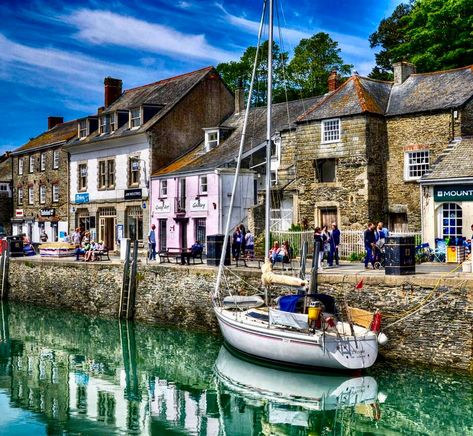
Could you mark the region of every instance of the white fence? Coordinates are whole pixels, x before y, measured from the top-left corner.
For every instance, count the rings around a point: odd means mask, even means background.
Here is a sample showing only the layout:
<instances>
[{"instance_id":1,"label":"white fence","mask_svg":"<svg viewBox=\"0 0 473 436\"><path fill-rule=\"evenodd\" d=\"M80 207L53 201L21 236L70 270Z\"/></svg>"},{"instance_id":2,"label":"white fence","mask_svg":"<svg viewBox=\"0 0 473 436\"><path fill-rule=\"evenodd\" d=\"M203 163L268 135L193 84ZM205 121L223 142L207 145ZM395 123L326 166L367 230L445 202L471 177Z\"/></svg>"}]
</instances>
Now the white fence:
<instances>
[{"instance_id":1,"label":"white fence","mask_svg":"<svg viewBox=\"0 0 473 436\"><path fill-rule=\"evenodd\" d=\"M339 256L345 258L351 257L352 253L359 255L365 254L363 234L364 230L341 230L341 243L339 247ZM314 246L313 235L313 231L309 230L310 231L293 232L271 231L272 239L282 242L287 240L294 251L294 256L299 256L302 245L304 241L307 241L309 245L309 256L313 253ZM409 232L397 233L391 232L389 236L414 236L416 245L421 243L421 232Z\"/></svg>"}]
</instances>

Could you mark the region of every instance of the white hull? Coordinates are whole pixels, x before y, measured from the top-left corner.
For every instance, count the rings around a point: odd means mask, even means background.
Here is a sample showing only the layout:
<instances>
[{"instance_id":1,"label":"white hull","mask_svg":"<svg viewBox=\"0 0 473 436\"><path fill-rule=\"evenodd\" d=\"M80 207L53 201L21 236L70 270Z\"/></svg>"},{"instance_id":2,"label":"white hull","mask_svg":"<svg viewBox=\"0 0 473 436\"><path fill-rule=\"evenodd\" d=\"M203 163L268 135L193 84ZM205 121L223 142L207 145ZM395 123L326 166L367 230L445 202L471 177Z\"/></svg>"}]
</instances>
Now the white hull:
<instances>
[{"instance_id":1,"label":"white hull","mask_svg":"<svg viewBox=\"0 0 473 436\"><path fill-rule=\"evenodd\" d=\"M243 352L262 359L280 362L290 365L339 369L361 369L371 367L377 358L378 350L377 335L371 331L355 326L356 338L347 335L341 336L334 333L325 333L318 331L313 334L278 328L269 328L268 323L252 320L245 316L248 311L233 311L214 306L214 308L224 339L233 347ZM338 327L349 327L340 322Z\"/></svg>"}]
</instances>

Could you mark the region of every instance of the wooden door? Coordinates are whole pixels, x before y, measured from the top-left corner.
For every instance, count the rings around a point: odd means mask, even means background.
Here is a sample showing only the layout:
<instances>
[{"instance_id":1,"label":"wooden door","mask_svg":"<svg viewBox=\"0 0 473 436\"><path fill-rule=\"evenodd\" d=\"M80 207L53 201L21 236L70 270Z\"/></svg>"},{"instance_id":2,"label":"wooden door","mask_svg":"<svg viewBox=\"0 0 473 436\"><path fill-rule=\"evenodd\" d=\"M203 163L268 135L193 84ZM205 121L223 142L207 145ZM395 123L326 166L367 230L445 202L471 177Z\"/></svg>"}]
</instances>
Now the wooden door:
<instances>
[{"instance_id":1,"label":"wooden door","mask_svg":"<svg viewBox=\"0 0 473 436\"><path fill-rule=\"evenodd\" d=\"M337 218L337 209L335 208L321 208L320 213L320 221L321 227L326 226L330 229L331 229L331 224L333 223L337 223L338 225Z\"/></svg>"}]
</instances>

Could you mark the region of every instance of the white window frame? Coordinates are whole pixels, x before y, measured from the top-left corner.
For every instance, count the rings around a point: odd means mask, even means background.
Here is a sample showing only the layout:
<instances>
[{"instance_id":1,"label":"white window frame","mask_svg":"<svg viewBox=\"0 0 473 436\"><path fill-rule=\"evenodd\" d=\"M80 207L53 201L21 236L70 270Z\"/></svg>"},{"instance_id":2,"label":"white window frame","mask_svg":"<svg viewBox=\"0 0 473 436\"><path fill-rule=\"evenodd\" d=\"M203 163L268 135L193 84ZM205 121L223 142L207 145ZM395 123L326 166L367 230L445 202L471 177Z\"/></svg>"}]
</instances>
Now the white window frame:
<instances>
[{"instance_id":1,"label":"white window frame","mask_svg":"<svg viewBox=\"0 0 473 436\"><path fill-rule=\"evenodd\" d=\"M463 225L465 221L465 214L463 208L458 204L454 202L446 202L441 205L438 212L439 232L439 236L444 239L447 237L458 237L462 236L463 232ZM445 228L452 228L460 230L453 234L449 233L444 233ZM451 223L452 219L454 222L453 226ZM449 220L446 224L444 220Z\"/></svg>"},{"instance_id":2,"label":"white window frame","mask_svg":"<svg viewBox=\"0 0 473 436\"><path fill-rule=\"evenodd\" d=\"M28 187L28 203L29 205L33 205L34 203L34 189L31 185L31 187Z\"/></svg>"},{"instance_id":3,"label":"white window frame","mask_svg":"<svg viewBox=\"0 0 473 436\"><path fill-rule=\"evenodd\" d=\"M45 204L46 200L46 185L40 185L39 188L39 196L40 204Z\"/></svg>"},{"instance_id":4,"label":"white window frame","mask_svg":"<svg viewBox=\"0 0 473 436\"><path fill-rule=\"evenodd\" d=\"M137 156L129 156L128 161L128 187L139 187L141 183L141 159ZM135 182L132 181L133 178L133 174L136 174L137 181ZM136 168L133 168L134 164L136 164Z\"/></svg>"},{"instance_id":5,"label":"white window frame","mask_svg":"<svg viewBox=\"0 0 473 436\"><path fill-rule=\"evenodd\" d=\"M77 167L78 169L78 191L80 192L87 191L88 175L88 164L86 163L79 163ZM85 181L84 186L81 186L81 181L83 177L85 177ZM83 176L82 172L85 168L85 173Z\"/></svg>"},{"instance_id":6,"label":"white window frame","mask_svg":"<svg viewBox=\"0 0 473 436\"><path fill-rule=\"evenodd\" d=\"M23 205L23 188L18 188L17 194L18 198L18 205Z\"/></svg>"},{"instance_id":7,"label":"white window frame","mask_svg":"<svg viewBox=\"0 0 473 436\"><path fill-rule=\"evenodd\" d=\"M55 203L59 202L59 184L53 184L52 187L52 202Z\"/></svg>"},{"instance_id":8,"label":"white window frame","mask_svg":"<svg viewBox=\"0 0 473 436\"><path fill-rule=\"evenodd\" d=\"M161 198L167 198L168 194L168 181L166 180L161 180L160 182L159 191L160 195L158 196Z\"/></svg>"},{"instance_id":9,"label":"white window frame","mask_svg":"<svg viewBox=\"0 0 473 436\"><path fill-rule=\"evenodd\" d=\"M43 151L40 155L40 169L41 171L45 171L46 167L46 153L44 152Z\"/></svg>"},{"instance_id":10,"label":"white window frame","mask_svg":"<svg viewBox=\"0 0 473 436\"><path fill-rule=\"evenodd\" d=\"M111 114L105 114L100 116L100 124L99 129L100 134L106 134L111 132Z\"/></svg>"},{"instance_id":11,"label":"white window frame","mask_svg":"<svg viewBox=\"0 0 473 436\"><path fill-rule=\"evenodd\" d=\"M59 150L53 150L53 169L58 169L59 167L59 159L60 155L59 154Z\"/></svg>"},{"instance_id":12,"label":"white window frame","mask_svg":"<svg viewBox=\"0 0 473 436\"><path fill-rule=\"evenodd\" d=\"M430 168L430 152L427 148L422 150L408 151L404 153L404 180L407 181L419 180ZM415 175L412 175L412 171L416 173ZM427 155L422 156L422 153ZM424 161L420 162L422 158Z\"/></svg>"},{"instance_id":13,"label":"white window frame","mask_svg":"<svg viewBox=\"0 0 473 436\"><path fill-rule=\"evenodd\" d=\"M205 133L205 149L207 152L214 148L218 146L220 142L220 133L219 129L215 129L211 130L206 130ZM216 139L210 139L210 135L214 135L212 134L216 134Z\"/></svg>"},{"instance_id":14,"label":"white window frame","mask_svg":"<svg viewBox=\"0 0 473 436\"><path fill-rule=\"evenodd\" d=\"M34 171L35 156L34 155L30 155L29 158L29 173L33 173Z\"/></svg>"},{"instance_id":15,"label":"white window frame","mask_svg":"<svg viewBox=\"0 0 473 436\"><path fill-rule=\"evenodd\" d=\"M23 175L24 169L24 157L19 157L18 160L18 173L19 175Z\"/></svg>"},{"instance_id":16,"label":"white window frame","mask_svg":"<svg viewBox=\"0 0 473 436\"><path fill-rule=\"evenodd\" d=\"M86 119L82 120L80 120L78 126L78 137L79 139L83 139L88 136L88 120Z\"/></svg>"},{"instance_id":17,"label":"white window frame","mask_svg":"<svg viewBox=\"0 0 473 436\"><path fill-rule=\"evenodd\" d=\"M141 121L142 117L141 108L134 108L129 110L129 128L131 129L135 129L141 126Z\"/></svg>"},{"instance_id":18,"label":"white window frame","mask_svg":"<svg viewBox=\"0 0 473 436\"><path fill-rule=\"evenodd\" d=\"M202 175L200 176L199 177L199 195L207 195L208 191L208 179L207 175Z\"/></svg>"},{"instance_id":19,"label":"white window frame","mask_svg":"<svg viewBox=\"0 0 473 436\"><path fill-rule=\"evenodd\" d=\"M321 125L321 143L333 143L340 142L341 138L341 122L340 118L334 118L332 119L322 120ZM338 124L338 128L331 128L336 124L334 123Z\"/></svg>"}]
</instances>

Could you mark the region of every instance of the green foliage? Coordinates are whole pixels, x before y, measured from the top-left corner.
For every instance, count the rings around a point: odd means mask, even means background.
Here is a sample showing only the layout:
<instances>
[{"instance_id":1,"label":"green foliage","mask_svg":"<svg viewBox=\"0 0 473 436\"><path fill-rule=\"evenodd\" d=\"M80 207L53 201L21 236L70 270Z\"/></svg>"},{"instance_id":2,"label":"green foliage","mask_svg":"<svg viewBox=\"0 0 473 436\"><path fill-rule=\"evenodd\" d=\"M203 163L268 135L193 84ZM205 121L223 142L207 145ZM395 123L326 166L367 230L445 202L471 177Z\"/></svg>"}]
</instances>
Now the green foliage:
<instances>
[{"instance_id":1,"label":"green foliage","mask_svg":"<svg viewBox=\"0 0 473 436\"><path fill-rule=\"evenodd\" d=\"M300 224L293 224L295 223L291 224L291 226L288 230L288 231L293 232L298 232L302 231L302 228Z\"/></svg>"},{"instance_id":2,"label":"green foliage","mask_svg":"<svg viewBox=\"0 0 473 436\"><path fill-rule=\"evenodd\" d=\"M352 252L348 258L348 260L351 262L358 262L363 260L365 256L365 254L363 253L358 253Z\"/></svg>"},{"instance_id":3,"label":"green foliage","mask_svg":"<svg viewBox=\"0 0 473 436\"><path fill-rule=\"evenodd\" d=\"M473 34L473 2L469 0L418 0L409 4L402 4L398 6L390 17L382 20L377 30L369 38L371 47L382 46L381 52L376 53L377 71L373 70L372 74L374 78L380 73L389 73L392 63L397 61L406 60L415 64L418 72L424 72L455 68L473 64L473 45L471 41Z\"/></svg>"}]
</instances>

